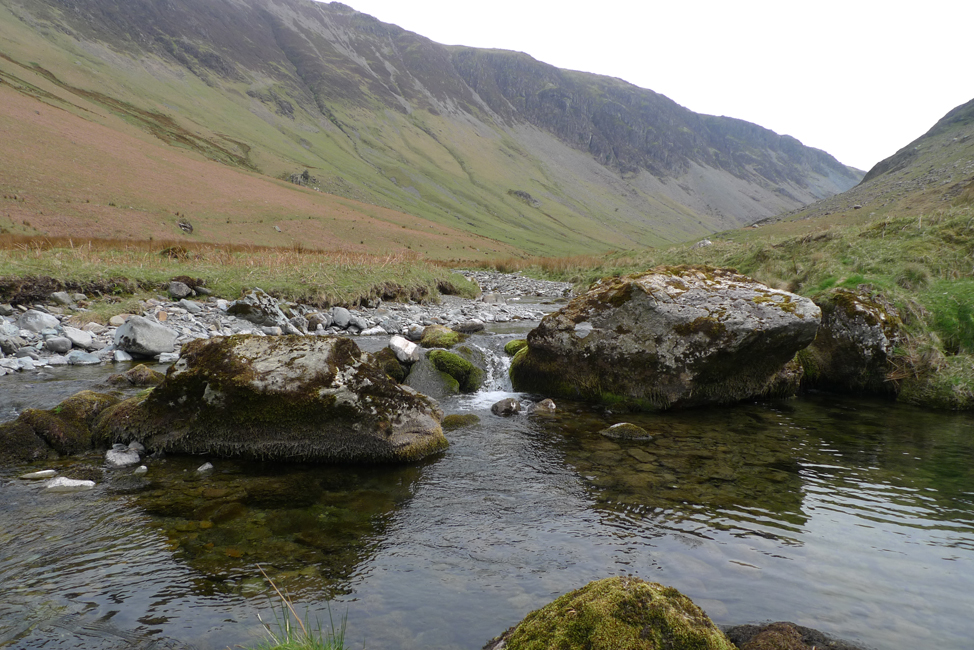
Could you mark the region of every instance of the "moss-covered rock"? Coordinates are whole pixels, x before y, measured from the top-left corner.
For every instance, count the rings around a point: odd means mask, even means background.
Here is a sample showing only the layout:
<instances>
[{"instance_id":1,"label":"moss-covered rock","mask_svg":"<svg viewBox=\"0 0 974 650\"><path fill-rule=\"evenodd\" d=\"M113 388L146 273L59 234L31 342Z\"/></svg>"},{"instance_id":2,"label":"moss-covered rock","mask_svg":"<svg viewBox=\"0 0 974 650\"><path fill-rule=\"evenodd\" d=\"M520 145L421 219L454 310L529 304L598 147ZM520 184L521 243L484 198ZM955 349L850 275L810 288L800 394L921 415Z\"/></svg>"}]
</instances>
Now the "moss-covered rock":
<instances>
[{"instance_id":1,"label":"moss-covered rock","mask_svg":"<svg viewBox=\"0 0 974 650\"><path fill-rule=\"evenodd\" d=\"M165 377L164 374L150 368L144 364L138 364L124 373L120 374L111 375L108 381L113 384L120 385L145 386L155 386L162 382Z\"/></svg>"},{"instance_id":2,"label":"moss-covered rock","mask_svg":"<svg viewBox=\"0 0 974 650\"><path fill-rule=\"evenodd\" d=\"M840 288L835 288L814 298L822 310L822 325L811 345L798 357L804 369L804 386L845 393L877 395L894 395L898 386L887 379L892 367L891 360L894 349L900 337L902 322L895 307L880 295Z\"/></svg>"},{"instance_id":3,"label":"moss-covered rock","mask_svg":"<svg viewBox=\"0 0 974 650\"><path fill-rule=\"evenodd\" d=\"M444 430L455 430L468 427L476 424L480 422L480 418L476 414L469 413L465 414L453 414L445 416L442 422L442 426Z\"/></svg>"},{"instance_id":4,"label":"moss-covered rock","mask_svg":"<svg viewBox=\"0 0 974 650\"><path fill-rule=\"evenodd\" d=\"M516 355L519 351L527 346L527 339L515 339L508 342L504 347L504 351L507 355L512 356Z\"/></svg>"},{"instance_id":5,"label":"moss-covered rock","mask_svg":"<svg viewBox=\"0 0 974 650\"><path fill-rule=\"evenodd\" d=\"M424 331L420 344L426 348L451 348L463 340L462 335L445 326L433 324L427 327Z\"/></svg>"},{"instance_id":6,"label":"moss-covered rock","mask_svg":"<svg viewBox=\"0 0 974 650\"><path fill-rule=\"evenodd\" d=\"M60 455L72 455L91 449L93 442L90 426L99 414L119 401L117 397L91 391L82 391L48 410L27 409L13 422L0 425L0 457L12 461L35 460Z\"/></svg>"},{"instance_id":7,"label":"moss-covered rock","mask_svg":"<svg viewBox=\"0 0 974 650\"><path fill-rule=\"evenodd\" d=\"M463 358L457 354L444 350L431 350L427 356L438 370L447 374L454 378L458 383L460 391L464 393L471 393L477 391L484 382L484 371L469 360Z\"/></svg>"},{"instance_id":8,"label":"moss-covered rock","mask_svg":"<svg viewBox=\"0 0 974 650\"><path fill-rule=\"evenodd\" d=\"M406 376L406 371L396 356L395 352L389 348L384 348L373 354L373 355L378 366L387 374L398 383L402 383Z\"/></svg>"},{"instance_id":9,"label":"moss-covered rock","mask_svg":"<svg viewBox=\"0 0 974 650\"><path fill-rule=\"evenodd\" d=\"M413 461L447 447L439 422L443 415L431 399L398 385L348 338L283 336L279 337L234 336L188 342L163 383L144 394L120 403L102 413L92 431L102 444L138 440L151 450L286 461L365 462Z\"/></svg>"},{"instance_id":10,"label":"moss-covered rock","mask_svg":"<svg viewBox=\"0 0 974 650\"><path fill-rule=\"evenodd\" d=\"M502 647L506 650L618 650L736 650L734 646L694 603L675 589L629 577L616 577L593 582L580 589L560 597L545 607L529 614L522 622L488 645L490 649Z\"/></svg>"},{"instance_id":11,"label":"moss-covered rock","mask_svg":"<svg viewBox=\"0 0 974 650\"><path fill-rule=\"evenodd\" d=\"M456 379L447 373L439 370L427 356L423 355L419 362L413 364L403 384L417 391L434 399L441 399L460 393L460 384Z\"/></svg>"},{"instance_id":12,"label":"moss-covered rock","mask_svg":"<svg viewBox=\"0 0 974 650\"><path fill-rule=\"evenodd\" d=\"M528 345L513 357L510 374L515 390L575 400L595 401L626 408L651 410L730 403L765 395L772 387L783 366L814 339L822 312L807 298L771 288L732 271L702 267L661 267L642 274L602 280L587 293L572 300L565 308L547 316L527 337Z\"/></svg>"}]
</instances>

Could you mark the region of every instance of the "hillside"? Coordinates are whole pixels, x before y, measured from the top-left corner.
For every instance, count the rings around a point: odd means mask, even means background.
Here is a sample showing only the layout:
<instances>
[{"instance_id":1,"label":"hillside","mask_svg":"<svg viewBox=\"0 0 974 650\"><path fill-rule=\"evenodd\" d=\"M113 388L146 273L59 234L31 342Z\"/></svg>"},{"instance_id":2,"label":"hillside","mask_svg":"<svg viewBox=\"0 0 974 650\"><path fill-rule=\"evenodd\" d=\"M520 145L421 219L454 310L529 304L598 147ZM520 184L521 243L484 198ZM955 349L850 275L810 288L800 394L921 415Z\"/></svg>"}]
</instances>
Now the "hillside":
<instances>
[{"instance_id":1,"label":"hillside","mask_svg":"<svg viewBox=\"0 0 974 650\"><path fill-rule=\"evenodd\" d=\"M0 0L0 129L0 189L7 198L0 206L0 229L27 234L108 234L276 245L346 246L374 252L406 247L434 257L476 257L522 253L557 255L672 243L757 221L848 189L862 176L823 152L741 120L695 114L663 96L613 78L557 69L519 53L444 46L341 5L297 0L109 0ZM192 222L192 235L177 227L180 220Z\"/></svg>"},{"instance_id":2,"label":"hillside","mask_svg":"<svg viewBox=\"0 0 974 650\"><path fill-rule=\"evenodd\" d=\"M948 210L953 207L970 206L974 203L974 99L951 110L926 133L873 167L858 185L845 192L768 221L795 222L813 220L813 224L796 224L793 228L784 223L778 227L783 230L806 229L811 225L818 228L839 223L858 223L883 218L896 218Z\"/></svg>"}]
</instances>

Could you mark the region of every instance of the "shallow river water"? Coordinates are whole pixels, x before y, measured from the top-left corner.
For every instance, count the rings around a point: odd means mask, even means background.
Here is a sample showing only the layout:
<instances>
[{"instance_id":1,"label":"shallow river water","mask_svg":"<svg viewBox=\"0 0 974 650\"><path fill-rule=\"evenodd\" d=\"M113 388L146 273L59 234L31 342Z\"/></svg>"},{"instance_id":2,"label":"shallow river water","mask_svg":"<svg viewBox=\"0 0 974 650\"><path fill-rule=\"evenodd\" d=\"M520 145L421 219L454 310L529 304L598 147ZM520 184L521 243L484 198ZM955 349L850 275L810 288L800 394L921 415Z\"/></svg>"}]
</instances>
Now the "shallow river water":
<instances>
[{"instance_id":1,"label":"shallow river water","mask_svg":"<svg viewBox=\"0 0 974 650\"><path fill-rule=\"evenodd\" d=\"M89 493L52 494L15 476L35 466L0 471L0 648L228 648L261 640L260 619L274 622L277 600L257 565L292 597L299 612L324 623L347 616L347 646L353 649L476 648L560 594L602 577L627 573L674 586L692 598L718 625L788 620L881 650L970 649L974 612L974 417L930 412L881 401L855 400L823 395L683 413L623 415L562 402L556 414L495 418L488 407L508 393L500 371L490 391L442 402L446 413L476 413L481 423L447 434L452 446L436 458L406 467L287 466L211 459L216 469L199 475L195 470L205 459L170 458L152 463L144 480L116 471ZM28 405L50 406L99 376L65 369L43 381L19 376L0 386L8 417ZM598 431L618 421L632 421L653 433L649 440L610 440ZM473 338L475 343L496 350L510 335ZM99 456L62 462L100 464Z\"/></svg>"}]
</instances>

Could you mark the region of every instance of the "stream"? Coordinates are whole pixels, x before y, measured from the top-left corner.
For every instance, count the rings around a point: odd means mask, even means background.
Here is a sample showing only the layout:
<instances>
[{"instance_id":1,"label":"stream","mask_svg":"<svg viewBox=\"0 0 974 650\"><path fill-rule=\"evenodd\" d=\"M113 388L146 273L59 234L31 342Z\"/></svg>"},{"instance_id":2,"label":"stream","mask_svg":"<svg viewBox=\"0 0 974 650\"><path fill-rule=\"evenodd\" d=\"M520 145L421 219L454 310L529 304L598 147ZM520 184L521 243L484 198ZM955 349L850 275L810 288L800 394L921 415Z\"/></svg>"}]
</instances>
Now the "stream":
<instances>
[{"instance_id":1,"label":"stream","mask_svg":"<svg viewBox=\"0 0 974 650\"><path fill-rule=\"evenodd\" d=\"M259 567L292 599L299 614L326 627L346 617L346 648L375 650L457 648L474 650L556 596L610 575L629 574L677 587L721 625L788 620L876 650L970 649L974 599L974 416L926 411L889 402L820 395L679 413L626 415L562 401L553 415L492 416L489 406L512 393L506 381L502 345L531 328L526 324L471 337L470 342L496 354L494 381L482 392L441 401L445 413L476 413L479 424L447 433L450 449L419 464L396 467L305 466L181 457L152 461L144 478L117 469L87 493L48 494L40 484L16 478L28 470L102 462L98 456L3 469L0 478L0 648L177 649L223 650L266 639L260 622L281 618L280 602ZM103 381L112 368L61 368L39 375L4 377L0 388L0 421L29 406L50 408L68 395ZM598 431L623 420L650 430L651 440L613 440ZM216 467L207 473L195 471L207 459Z\"/></svg>"}]
</instances>

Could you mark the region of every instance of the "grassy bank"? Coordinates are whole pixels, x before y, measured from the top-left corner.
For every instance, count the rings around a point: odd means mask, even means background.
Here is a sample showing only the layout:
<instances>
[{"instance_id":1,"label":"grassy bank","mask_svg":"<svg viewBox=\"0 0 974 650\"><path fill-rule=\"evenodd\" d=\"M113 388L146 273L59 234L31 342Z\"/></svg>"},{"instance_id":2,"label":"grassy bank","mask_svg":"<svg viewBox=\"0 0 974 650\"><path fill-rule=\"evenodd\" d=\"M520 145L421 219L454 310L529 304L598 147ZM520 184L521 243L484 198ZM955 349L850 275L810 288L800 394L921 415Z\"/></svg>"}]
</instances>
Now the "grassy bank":
<instances>
[{"instance_id":1,"label":"grassy bank","mask_svg":"<svg viewBox=\"0 0 974 650\"><path fill-rule=\"evenodd\" d=\"M243 291L258 287L278 297L323 307L338 304L353 305L369 299L434 299L440 292L474 296L478 288L463 277L411 254L371 255L342 251L312 251L295 246L285 248L203 245L188 247L163 243L103 240L38 239L0 235L0 301L12 300L18 291L29 296L32 286L21 281L25 278L34 278L39 300L58 288L83 292L117 294L117 299L125 299L127 295L154 295L165 289L171 277L186 276L200 282L215 295L231 299L239 297Z\"/></svg>"}]
</instances>

